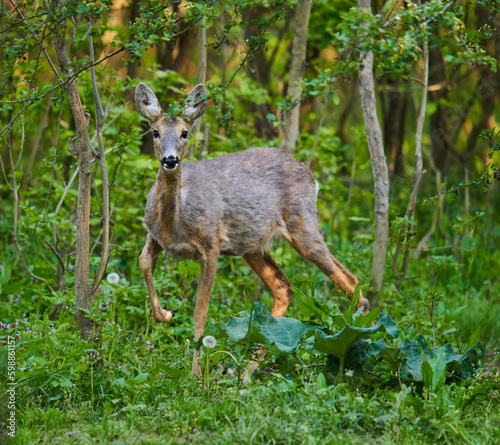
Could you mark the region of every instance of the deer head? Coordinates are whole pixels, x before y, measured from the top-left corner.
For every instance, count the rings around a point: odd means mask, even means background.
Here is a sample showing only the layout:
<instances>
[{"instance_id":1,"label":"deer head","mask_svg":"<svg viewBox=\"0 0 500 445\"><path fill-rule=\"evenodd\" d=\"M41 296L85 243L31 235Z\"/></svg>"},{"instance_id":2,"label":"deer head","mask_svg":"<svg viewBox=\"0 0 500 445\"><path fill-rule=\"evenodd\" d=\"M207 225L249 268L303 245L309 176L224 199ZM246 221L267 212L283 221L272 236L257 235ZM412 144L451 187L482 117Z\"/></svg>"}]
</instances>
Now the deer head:
<instances>
[{"instance_id":1,"label":"deer head","mask_svg":"<svg viewBox=\"0 0 500 445\"><path fill-rule=\"evenodd\" d=\"M206 90L202 84L197 85L188 96L184 107L181 114L187 119L171 117L163 112L156 96L152 90L142 82L136 87L135 96L136 108L143 117L149 121L153 135L154 149L157 158L165 171L175 171L187 153L187 143L192 123L198 118L202 116L206 109Z\"/></svg>"}]
</instances>

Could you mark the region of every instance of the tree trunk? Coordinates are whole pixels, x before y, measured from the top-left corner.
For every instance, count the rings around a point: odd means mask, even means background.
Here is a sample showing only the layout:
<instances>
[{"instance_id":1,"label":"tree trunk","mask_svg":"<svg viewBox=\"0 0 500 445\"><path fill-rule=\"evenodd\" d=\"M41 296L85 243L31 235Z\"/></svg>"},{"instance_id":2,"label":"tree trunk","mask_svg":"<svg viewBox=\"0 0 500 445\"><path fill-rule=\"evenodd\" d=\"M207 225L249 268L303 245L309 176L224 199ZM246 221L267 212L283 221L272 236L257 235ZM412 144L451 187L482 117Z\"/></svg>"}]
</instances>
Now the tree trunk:
<instances>
[{"instance_id":1,"label":"tree trunk","mask_svg":"<svg viewBox=\"0 0 500 445\"><path fill-rule=\"evenodd\" d=\"M406 273L408 268L410 255L410 239L414 236L412 220L414 216L417 196L423 176L427 172L423 170L422 149L422 138L425 119L428 89L429 75L429 46L427 41L423 42L423 69L422 92L421 102L419 115L417 123L417 129L415 139L415 149L416 161L413 185L405 215L407 222L401 230L393 260L393 271L397 280L406 278ZM398 256L401 251L404 243L404 255L403 263L400 274L397 273L397 262Z\"/></svg>"},{"instance_id":2,"label":"tree trunk","mask_svg":"<svg viewBox=\"0 0 500 445\"><path fill-rule=\"evenodd\" d=\"M361 102L371 161L374 180L375 214L375 236L374 249L371 273L371 284L372 288L369 296L372 306L377 306L382 287L387 249L389 226L388 216L389 204L389 175L380 126L376 111L376 104L373 71L373 52L362 52L362 64L359 69L359 83ZM359 12L366 11L371 12L370 0L358 0Z\"/></svg>"},{"instance_id":3,"label":"tree trunk","mask_svg":"<svg viewBox=\"0 0 500 445\"><path fill-rule=\"evenodd\" d=\"M206 44L207 46L206 25L206 21L204 17L199 21L198 30L198 83L205 84L207 75L207 51ZM194 156L196 147L198 144L199 134L201 126L202 116L195 121L191 130L191 134L194 136L195 140L189 147L189 154L191 157Z\"/></svg>"},{"instance_id":4,"label":"tree trunk","mask_svg":"<svg viewBox=\"0 0 500 445\"><path fill-rule=\"evenodd\" d=\"M79 169L79 179L77 213L76 247L75 264L75 293L77 321L82 337L87 340L92 337L94 328L92 321L84 311L91 311L91 298L89 282L89 247L90 243L89 228L91 181L91 164L89 130L90 115L84 112L75 79L67 85L67 94L70 104L76 128L77 137L76 152ZM62 73L68 73L70 60L65 47L65 32L55 38L53 42L54 50ZM60 25L66 30L66 21Z\"/></svg>"},{"instance_id":5,"label":"tree trunk","mask_svg":"<svg viewBox=\"0 0 500 445\"><path fill-rule=\"evenodd\" d=\"M274 63L278 48L289 22L286 23L285 27L281 28L278 35L276 45L271 54L267 57L267 49L259 45L253 52L247 63L247 73L249 77L257 82L262 86L267 89L270 95L273 93L270 90L271 81L270 80L271 70ZM254 128L258 137L262 137L268 139L274 139L279 136L279 130L273 126L267 117L271 110L268 103L257 104L250 99L244 102L247 110L247 114L255 118ZM244 40L246 41L259 34L259 29L257 25L260 18L265 16L267 12L267 8L263 6L252 6L244 8L242 15L243 20L248 23L244 33Z\"/></svg>"},{"instance_id":6,"label":"tree trunk","mask_svg":"<svg viewBox=\"0 0 500 445\"><path fill-rule=\"evenodd\" d=\"M429 100L436 103L436 111L429 117L431 142L431 152L433 160L437 168L445 175L449 169L451 153L451 142L450 137L451 133L450 114L450 110L442 103L448 99L447 81L443 57L440 48L431 46L429 50L429 84L435 87L430 91Z\"/></svg>"},{"instance_id":7,"label":"tree trunk","mask_svg":"<svg viewBox=\"0 0 500 445\"><path fill-rule=\"evenodd\" d=\"M283 138L280 145L280 149L288 153L294 153L299 133L300 101L300 84L302 80L306 64L306 57L308 26L312 0L298 0L294 18L294 32L288 88L287 95L292 97L293 108L285 113L283 131Z\"/></svg>"}]
</instances>

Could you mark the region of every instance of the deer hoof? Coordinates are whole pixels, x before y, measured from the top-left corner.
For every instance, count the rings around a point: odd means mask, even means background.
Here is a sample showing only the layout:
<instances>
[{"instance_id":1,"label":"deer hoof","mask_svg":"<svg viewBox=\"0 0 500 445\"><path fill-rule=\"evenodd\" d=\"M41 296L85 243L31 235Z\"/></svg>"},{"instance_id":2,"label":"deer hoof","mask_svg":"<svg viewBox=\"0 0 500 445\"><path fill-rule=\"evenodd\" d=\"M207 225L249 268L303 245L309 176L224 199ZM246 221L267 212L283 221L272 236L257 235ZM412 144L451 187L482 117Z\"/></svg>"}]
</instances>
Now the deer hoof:
<instances>
[{"instance_id":1,"label":"deer hoof","mask_svg":"<svg viewBox=\"0 0 500 445\"><path fill-rule=\"evenodd\" d=\"M167 310L165 307L165 311L171 314L170 318L173 318L175 316L176 312L177 311Z\"/></svg>"},{"instance_id":2,"label":"deer hoof","mask_svg":"<svg viewBox=\"0 0 500 445\"><path fill-rule=\"evenodd\" d=\"M364 315L368 314L370 309L370 305L369 301L365 298L360 296L357 306L357 310L358 309L363 306L363 315Z\"/></svg>"},{"instance_id":3,"label":"deer hoof","mask_svg":"<svg viewBox=\"0 0 500 445\"><path fill-rule=\"evenodd\" d=\"M154 318L156 322L163 323L168 323L172 319L173 315L172 311L168 311L163 309L160 309L158 314L153 314L153 318Z\"/></svg>"}]
</instances>

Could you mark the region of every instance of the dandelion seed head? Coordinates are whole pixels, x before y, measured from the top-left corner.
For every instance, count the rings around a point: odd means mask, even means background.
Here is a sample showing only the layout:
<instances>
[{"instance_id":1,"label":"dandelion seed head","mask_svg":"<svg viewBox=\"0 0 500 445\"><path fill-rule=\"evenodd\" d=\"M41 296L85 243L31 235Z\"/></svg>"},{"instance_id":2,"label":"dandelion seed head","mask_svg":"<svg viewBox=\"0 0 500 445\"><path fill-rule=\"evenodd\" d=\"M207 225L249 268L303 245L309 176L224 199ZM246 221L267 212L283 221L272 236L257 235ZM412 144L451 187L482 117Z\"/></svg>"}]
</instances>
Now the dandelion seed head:
<instances>
[{"instance_id":1,"label":"dandelion seed head","mask_svg":"<svg viewBox=\"0 0 500 445\"><path fill-rule=\"evenodd\" d=\"M118 274L114 272L107 274L106 280L111 284L116 284L118 283L120 278Z\"/></svg>"},{"instance_id":2,"label":"dandelion seed head","mask_svg":"<svg viewBox=\"0 0 500 445\"><path fill-rule=\"evenodd\" d=\"M216 339L212 336L205 336L203 340L203 345L208 348L212 348L216 346Z\"/></svg>"}]
</instances>

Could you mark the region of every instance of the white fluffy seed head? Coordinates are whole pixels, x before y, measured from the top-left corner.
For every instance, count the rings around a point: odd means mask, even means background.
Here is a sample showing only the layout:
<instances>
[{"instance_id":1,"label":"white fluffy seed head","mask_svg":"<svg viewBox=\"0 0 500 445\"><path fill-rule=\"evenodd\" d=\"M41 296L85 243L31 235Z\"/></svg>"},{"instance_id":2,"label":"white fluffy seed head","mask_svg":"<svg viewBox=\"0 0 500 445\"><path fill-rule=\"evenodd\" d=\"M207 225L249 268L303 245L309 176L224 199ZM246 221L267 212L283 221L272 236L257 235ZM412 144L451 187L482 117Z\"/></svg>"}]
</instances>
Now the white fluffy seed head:
<instances>
[{"instance_id":1,"label":"white fluffy seed head","mask_svg":"<svg viewBox=\"0 0 500 445\"><path fill-rule=\"evenodd\" d=\"M212 336L207 336L203 338L203 345L208 348L214 348L216 345L216 339Z\"/></svg>"},{"instance_id":2,"label":"white fluffy seed head","mask_svg":"<svg viewBox=\"0 0 500 445\"><path fill-rule=\"evenodd\" d=\"M113 272L107 275L106 280L111 284L116 284L118 283L120 278L118 274Z\"/></svg>"}]
</instances>

